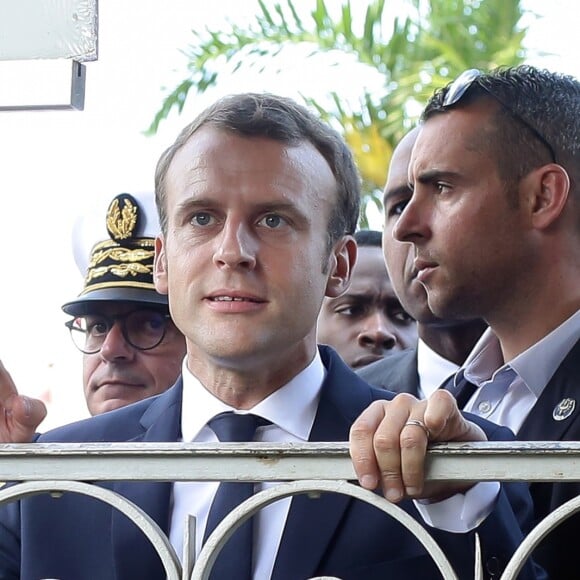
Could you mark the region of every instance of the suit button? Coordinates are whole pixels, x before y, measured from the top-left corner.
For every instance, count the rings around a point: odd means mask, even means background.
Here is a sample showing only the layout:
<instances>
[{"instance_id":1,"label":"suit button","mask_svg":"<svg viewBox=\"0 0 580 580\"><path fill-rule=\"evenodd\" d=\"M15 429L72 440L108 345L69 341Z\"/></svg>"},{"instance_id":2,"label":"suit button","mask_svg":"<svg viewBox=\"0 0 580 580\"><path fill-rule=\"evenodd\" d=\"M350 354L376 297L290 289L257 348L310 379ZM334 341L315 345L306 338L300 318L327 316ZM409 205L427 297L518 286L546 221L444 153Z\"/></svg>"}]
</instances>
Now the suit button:
<instances>
[{"instance_id":1,"label":"suit button","mask_svg":"<svg viewBox=\"0 0 580 580\"><path fill-rule=\"evenodd\" d=\"M502 571L502 567L500 561L497 557L493 556L486 560L486 564L485 566L487 572L491 578L499 577Z\"/></svg>"}]
</instances>

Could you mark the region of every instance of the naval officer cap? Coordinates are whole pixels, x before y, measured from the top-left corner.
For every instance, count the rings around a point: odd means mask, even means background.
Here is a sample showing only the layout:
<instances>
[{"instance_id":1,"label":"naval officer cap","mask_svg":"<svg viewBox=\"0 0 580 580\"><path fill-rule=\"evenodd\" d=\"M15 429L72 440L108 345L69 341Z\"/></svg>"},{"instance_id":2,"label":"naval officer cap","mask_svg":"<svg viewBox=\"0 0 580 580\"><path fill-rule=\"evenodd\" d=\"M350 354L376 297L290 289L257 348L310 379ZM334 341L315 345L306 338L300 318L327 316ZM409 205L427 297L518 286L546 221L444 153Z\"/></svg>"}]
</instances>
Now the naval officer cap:
<instances>
[{"instance_id":1,"label":"naval officer cap","mask_svg":"<svg viewBox=\"0 0 580 580\"><path fill-rule=\"evenodd\" d=\"M78 297L62 306L65 313L76 316L90 313L96 303L114 301L133 302L138 304L168 308L168 297L155 291L153 277L154 251L155 237L161 232L153 192L127 194L123 193L105 201L104 207L94 209L78 218L73 229L73 250L76 264L84 277L84 286Z\"/></svg>"}]
</instances>

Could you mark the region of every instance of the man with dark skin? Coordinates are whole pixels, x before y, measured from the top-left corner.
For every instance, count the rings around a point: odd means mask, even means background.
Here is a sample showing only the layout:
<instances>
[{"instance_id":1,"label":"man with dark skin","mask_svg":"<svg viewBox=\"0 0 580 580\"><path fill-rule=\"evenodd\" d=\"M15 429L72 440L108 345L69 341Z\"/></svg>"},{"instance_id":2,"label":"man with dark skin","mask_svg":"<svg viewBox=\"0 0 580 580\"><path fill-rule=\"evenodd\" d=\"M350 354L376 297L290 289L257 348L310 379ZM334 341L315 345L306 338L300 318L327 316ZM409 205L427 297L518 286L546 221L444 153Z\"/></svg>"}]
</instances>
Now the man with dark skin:
<instances>
[{"instance_id":1,"label":"man with dark skin","mask_svg":"<svg viewBox=\"0 0 580 580\"><path fill-rule=\"evenodd\" d=\"M361 368L376 361L382 360L385 355L414 347L417 340L417 325L413 319L403 308L394 290L385 267L381 246L382 233L378 231L368 230L360 230L355 233L358 251L349 289L339 297L324 299L318 319L318 343L331 345L351 368Z\"/></svg>"},{"instance_id":2,"label":"man with dark skin","mask_svg":"<svg viewBox=\"0 0 580 580\"><path fill-rule=\"evenodd\" d=\"M383 248L384 258L392 285L404 308L417 322L419 341L417 346L404 352L392 353L383 360L361 369L359 375L372 384L396 392L407 392L421 398L427 397L457 371L487 326L482 319L464 320L443 320L434 315L429 308L425 288L417 279L417 271L413 265L414 253L412 244L395 240L393 230L399 217L413 194L408 184L408 168L412 150L420 130L416 127L404 137L393 151L383 198L384 213Z\"/></svg>"}]
</instances>

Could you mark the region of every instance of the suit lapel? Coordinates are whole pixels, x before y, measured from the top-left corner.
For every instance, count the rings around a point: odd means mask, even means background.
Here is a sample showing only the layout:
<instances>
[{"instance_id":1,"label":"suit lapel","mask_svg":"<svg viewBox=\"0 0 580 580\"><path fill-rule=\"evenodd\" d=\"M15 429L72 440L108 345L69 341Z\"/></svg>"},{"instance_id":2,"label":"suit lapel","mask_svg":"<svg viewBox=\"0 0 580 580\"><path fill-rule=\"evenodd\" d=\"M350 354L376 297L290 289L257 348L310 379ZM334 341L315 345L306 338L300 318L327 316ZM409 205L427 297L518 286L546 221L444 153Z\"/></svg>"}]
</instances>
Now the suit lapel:
<instances>
[{"instance_id":1,"label":"suit lapel","mask_svg":"<svg viewBox=\"0 0 580 580\"><path fill-rule=\"evenodd\" d=\"M413 349L406 351L402 351L399 358L398 362L395 367L393 391L399 393L405 392L417 397L419 396L419 382L417 358L417 349ZM386 356L386 361L390 360Z\"/></svg>"},{"instance_id":2,"label":"suit lapel","mask_svg":"<svg viewBox=\"0 0 580 580\"><path fill-rule=\"evenodd\" d=\"M291 505L273 571L272 580L290 580L315 576L321 560L347 508L353 500L346 496L337 494L324 494L318 498L312 499L305 495L294 496ZM348 441L349 430L353 421L373 399L367 394L363 399L359 384L369 391L368 386L352 373L336 355L321 347L321 355L328 372L322 389L317 413L309 441Z\"/></svg>"},{"instance_id":3,"label":"suit lapel","mask_svg":"<svg viewBox=\"0 0 580 580\"><path fill-rule=\"evenodd\" d=\"M573 440L578 439L580 428L580 341L578 341L564 360L544 390L518 432L518 440L546 440L550 441ZM566 398L575 401L575 407L569 416L558 421L553 418L554 411Z\"/></svg>"},{"instance_id":4,"label":"suit lapel","mask_svg":"<svg viewBox=\"0 0 580 580\"><path fill-rule=\"evenodd\" d=\"M162 578L166 576L156 552L145 537L128 518L116 510L112 510L111 539L113 548L117 578L138 578L142 580ZM178 441L180 437L181 398L182 388L181 379L174 387L156 399L143 415L141 420L142 434L134 438L133 442L171 442ZM170 518L170 499L172 486L172 482L115 482L112 489L138 506L151 516L167 535Z\"/></svg>"},{"instance_id":5,"label":"suit lapel","mask_svg":"<svg viewBox=\"0 0 580 580\"><path fill-rule=\"evenodd\" d=\"M362 368L357 371L357 375L370 384L377 387L397 393L406 392L418 397L419 384L419 380L417 358L417 349L413 348L388 354L381 360Z\"/></svg>"}]
</instances>

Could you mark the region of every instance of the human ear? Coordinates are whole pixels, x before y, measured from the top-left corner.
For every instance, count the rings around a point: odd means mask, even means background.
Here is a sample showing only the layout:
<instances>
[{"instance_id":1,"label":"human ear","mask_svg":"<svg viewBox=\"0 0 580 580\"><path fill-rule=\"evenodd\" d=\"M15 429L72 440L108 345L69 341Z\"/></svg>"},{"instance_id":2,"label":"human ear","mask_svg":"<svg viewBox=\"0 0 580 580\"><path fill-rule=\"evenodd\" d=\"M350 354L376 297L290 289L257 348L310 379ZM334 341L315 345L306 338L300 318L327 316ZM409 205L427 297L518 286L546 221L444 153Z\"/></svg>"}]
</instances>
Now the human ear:
<instances>
[{"instance_id":1,"label":"human ear","mask_svg":"<svg viewBox=\"0 0 580 580\"><path fill-rule=\"evenodd\" d=\"M334 246L328 261L330 270L326 288L326 296L332 298L338 297L348 289L357 254L357 244L352 235L345 235Z\"/></svg>"},{"instance_id":2,"label":"human ear","mask_svg":"<svg viewBox=\"0 0 580 580\"><path fill-rule=\"evenodd\" d=\"M536 229L544 229L552 225L563 214L570 190L570 179L565 169L559 165L553 163L539 168L533 171L523 179L531 181L528 185L529 197L529 213L532 226Z\"/></svg>"},{"instance_id":3,"label":"human ear","mask_svg":"<svg viewBox=\"0 0 580 580\"><path fill-rule=\"evenodd\" d=\"M154 275L154 281L156 290L161 294L168 294L167 271L167 267L164 242L163 236L158 236L155 240Z\"/></svg>"}]
</instances>

